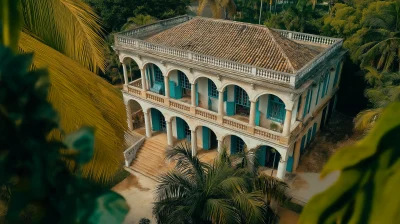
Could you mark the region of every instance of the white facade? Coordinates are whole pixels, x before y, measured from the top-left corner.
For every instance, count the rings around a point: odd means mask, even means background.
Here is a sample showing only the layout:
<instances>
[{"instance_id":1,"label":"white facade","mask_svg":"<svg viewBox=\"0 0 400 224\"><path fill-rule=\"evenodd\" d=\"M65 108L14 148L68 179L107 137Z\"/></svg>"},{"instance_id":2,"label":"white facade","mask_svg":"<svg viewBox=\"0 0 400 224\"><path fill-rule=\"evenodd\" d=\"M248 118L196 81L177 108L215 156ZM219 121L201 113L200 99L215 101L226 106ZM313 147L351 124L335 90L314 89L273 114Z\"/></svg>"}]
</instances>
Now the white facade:
<instances>
[{"instance_id":1,"label":"white facade","mask_svg":"<svg viewBox=\"0 0 400 224\"><path fill-rule=\"evenodd\" d=\"M285 74L249 66L244 72L238 71L248 65L239 64L235 67L234 62L224 61L214 58L207 59L208 63L193 60L195 54L191 52L184 52L166 47L147 44L143 40L132 38L123 33L116 36L116 44L115 48L124 67L125 83L123 93L124 100L127 107L128 115L133 114L129 107L129 102L133 100L139 103L144 114L147 137L151 137L154 127L151 115L152 108L156 109L164 116L167 135L168 144L172 146L173 138L179 138L178 134L176 117L183 119L189 127L192 144L192 150L194 155L204 144L202 127L207 127L215 134L219 151L224 147L232 150L231 143L237 144L238 140L234 141L229 136L235 136L243 140L246 150L255 150L266 146L275 149L280 154L277 177L283 179L286 169L293 171L297 168L300 152L308 143L301 143L303 136L308 134L311 126L312 139L326 117L322 118L322 113L332 99L338 88L341 66L341 58L340 47L343 40L285 31L281 31L282 35L291 38L297 37L297 41L307 42L325 48L325 51L296 74ZM177 99L172 97L174 85L179 85L178 70L186 76L190 84L186 92L187 96ZM141 72L141 78L128 84L126 65L132 59L138 66ZM164 94L155 93L151 86L161 77L155 77L155 72L149 68L158 67L162 74L163 90ZM248 102L243 107L238 103L241 99L239 87L244 90L248 97ZM140 33L157 30L157 27L146 26L130 32ZM219 94L213 96L210 92L210 81L214 84ZM234 102L234 115L232 115L232 107L228 106L229 102ZM128 116L128 123L132 129L132 117ZM271 107L272 100L276 100L275 106ZM269 113L273 110L279 113ZM282 103L283 109L278 106ZM174 23L173 19L168 21ZM231 68L227 68L227 63Z\"/></svg>"}]
</instances>

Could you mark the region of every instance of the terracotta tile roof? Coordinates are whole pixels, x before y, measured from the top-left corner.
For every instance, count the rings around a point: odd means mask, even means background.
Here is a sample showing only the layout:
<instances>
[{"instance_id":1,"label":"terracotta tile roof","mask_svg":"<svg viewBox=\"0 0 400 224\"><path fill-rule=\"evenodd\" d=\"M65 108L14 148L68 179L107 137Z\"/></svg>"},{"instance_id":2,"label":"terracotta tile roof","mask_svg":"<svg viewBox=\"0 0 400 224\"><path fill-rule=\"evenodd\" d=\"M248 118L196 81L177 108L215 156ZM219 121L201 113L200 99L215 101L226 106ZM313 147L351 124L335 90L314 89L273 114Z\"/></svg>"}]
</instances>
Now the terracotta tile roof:
<instances>
[{"instance_id":1,"label":"terracotta tile roof","mask_svg":"<svg viewBox=\"0 0 400 224\"><path fill-rule=\"evenodd\" d=\"M283 72L293 73L301 68L319 54L323 50L298 43L284 37L275 31L263 26L224 20L219 20L200 17L196 17L191 20L144 39L149 42L203 54L251 65Z\"/></svg>"}]
</instances>

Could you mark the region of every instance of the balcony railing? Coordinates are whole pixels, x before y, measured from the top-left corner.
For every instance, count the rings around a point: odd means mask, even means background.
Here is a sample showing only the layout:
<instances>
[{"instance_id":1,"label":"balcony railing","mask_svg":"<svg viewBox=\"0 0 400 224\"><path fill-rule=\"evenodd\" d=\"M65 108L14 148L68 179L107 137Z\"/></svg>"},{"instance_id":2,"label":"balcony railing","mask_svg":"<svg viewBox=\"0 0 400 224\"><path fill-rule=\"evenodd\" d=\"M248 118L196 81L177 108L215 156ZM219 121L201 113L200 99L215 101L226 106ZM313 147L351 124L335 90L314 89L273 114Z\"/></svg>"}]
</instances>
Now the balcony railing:
<instances>
[{"instance_id":1,"label":"balcony railing","mask_svg":"<svg viewBox=\"0 0 400 224\"><path fill-rule=\"evenodd\" d=\"M192 18L189 16L180 16L148 25L132 30L119 33L115 35L115 46L136 50L138 49L147 52L155 52L185 60L192 63L201 64L205 67L209 67L215 69L223 69L241 73L265 79L274 82L286 84L295 87L307 73L309 73L312 69L317 68L320 63L330 56L342 46L342 39L321 36L284 30L275 30L283 36L293 40L328 46L328 48L308 63L301 69L294 74L290 73L280 72L269 69L261 68L249 65L201 54L189 51L147 42L143 40L140 40L140 37L148 36L152 33L163 30L187 21Z\"/></svg>"},{"instance_id":2,"label":"balcony railing","mask_svg":"<svg viewBox=\"0 0 400 224\"><path fill-rule=\"evenodd\" d=\"M142 83L140 78L138 79L137 79L129 83L131 85L140 89L142 89Z\"/></svg>"},{"instance_id":3,"label":"balcony railing","mask_svg":"<svg viewBox=\"0 0 400 224\"><path fill-rule=\"evenodd\" d=\"M248 131L249 124L231 117L223 116L219 121L219 114L215 112L199 107L195 107L194 110L191 110L191 105L174 99L169 99L167 100L165 96L161 95L149 91L143 92L145 91L136 87L129 85L127 89L127 92L137 97L142 99L146 99L158 104L161 106L165 106L174 110L180 111L189 114L194 117L221 125L226 128L233 129L242 132L246 134L250 134L263 139L277 143L282 144L288 144L289 140L288 138L282 136L282 134L259 126L254 127L254 131ZM292 133L298 132L299 128L299 124L295 123L296 127L292 129Z\"/></svg>"}]
</instances>

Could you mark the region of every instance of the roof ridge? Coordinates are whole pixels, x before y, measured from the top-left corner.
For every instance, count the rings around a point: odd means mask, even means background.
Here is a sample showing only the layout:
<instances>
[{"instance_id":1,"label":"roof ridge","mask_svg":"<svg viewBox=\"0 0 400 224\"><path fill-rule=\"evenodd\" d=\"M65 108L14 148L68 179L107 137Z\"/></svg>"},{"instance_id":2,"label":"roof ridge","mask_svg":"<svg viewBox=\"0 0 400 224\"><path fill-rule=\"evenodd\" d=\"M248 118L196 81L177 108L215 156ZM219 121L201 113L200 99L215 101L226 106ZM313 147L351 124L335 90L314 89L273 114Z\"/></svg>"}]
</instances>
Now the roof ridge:
<instances>
[{"instance_id":1,"label":"roof ridge","mask_svg":"<svg viewBox=\"0 0 400 224\"><path fill-rule=\"evenodd\" d=\"M271 38L275 43L279 50L283 56L287 61L290 66L291 69L294 74L296 70L295 69L292 63L291 62L291 61L285 52L282 48L278 42L277 44L277 42L274 35L271 33L276 31L270 31L272 30L268 28L268 33L271 37ZM290 41L291 41L291 40L284 37L282 38L284 38Z\"/></svg>"}]
</instances>

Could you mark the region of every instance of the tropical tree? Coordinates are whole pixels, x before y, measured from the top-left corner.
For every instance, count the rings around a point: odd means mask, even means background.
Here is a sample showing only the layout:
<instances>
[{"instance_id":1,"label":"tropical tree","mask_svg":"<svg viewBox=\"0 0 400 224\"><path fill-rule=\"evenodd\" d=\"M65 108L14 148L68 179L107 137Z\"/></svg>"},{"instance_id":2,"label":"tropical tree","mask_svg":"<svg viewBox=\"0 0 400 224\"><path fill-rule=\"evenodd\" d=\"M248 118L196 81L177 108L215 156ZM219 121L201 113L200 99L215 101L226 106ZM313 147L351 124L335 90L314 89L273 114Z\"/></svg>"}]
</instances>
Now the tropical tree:
<instances>
[{"instance_id":1,"label":"tropical tree","mask_svg":"<svg viewBox=\"0 0 400 224\"><path fill-rule=\"evenodd\" d=\"M227 11L228 13L228 17L231 18L235 15L236 11L236 5L234 0L198 0L199 4L197 12L198 15L202 15L204 9L208 4L210 7L214 18L226 18L225 12Z\"/></svg>"},{"instance_id":2,"label":"tropical tree","mask_svg":"<svg viewBox=\"0 0 400 224\"><path fill-rule=\"evenodd\" d=\"M105 65L103 51L104 43L98 17L90 7L78 0L50 0L46 1L24 0L20 2L23 18L23 27L19 44L19 49L24 52L35 52L33 67L48 67L52 84L48 98L60 114L63 131L70 132L84 124L96 127L95 138L96 142L94 159L83 168L83 176L99 181L110 181L116 172L120 169L122 162L122 151L126 147L125 136L127 131L125 107L121 99L121 93L98 76L92 72L103 70ZM61 137L61 133L53 132L56 136ZM72 169L75 163L70 163Z\"/></svg>"},{"instance_id":3,"label":"tropical tree","mask_svg":"<svg viewBox=\"0 0 400 224\"><path fill-rule=\"evenodd\" d=\"M130 17L128 18L126 23L121 27L121 31L123 31L133 29L139 26L141 26L149 24L157 21L157 19L149 15L147 15L139 14L134 17Z\"/></svg>"}]
</instances>

